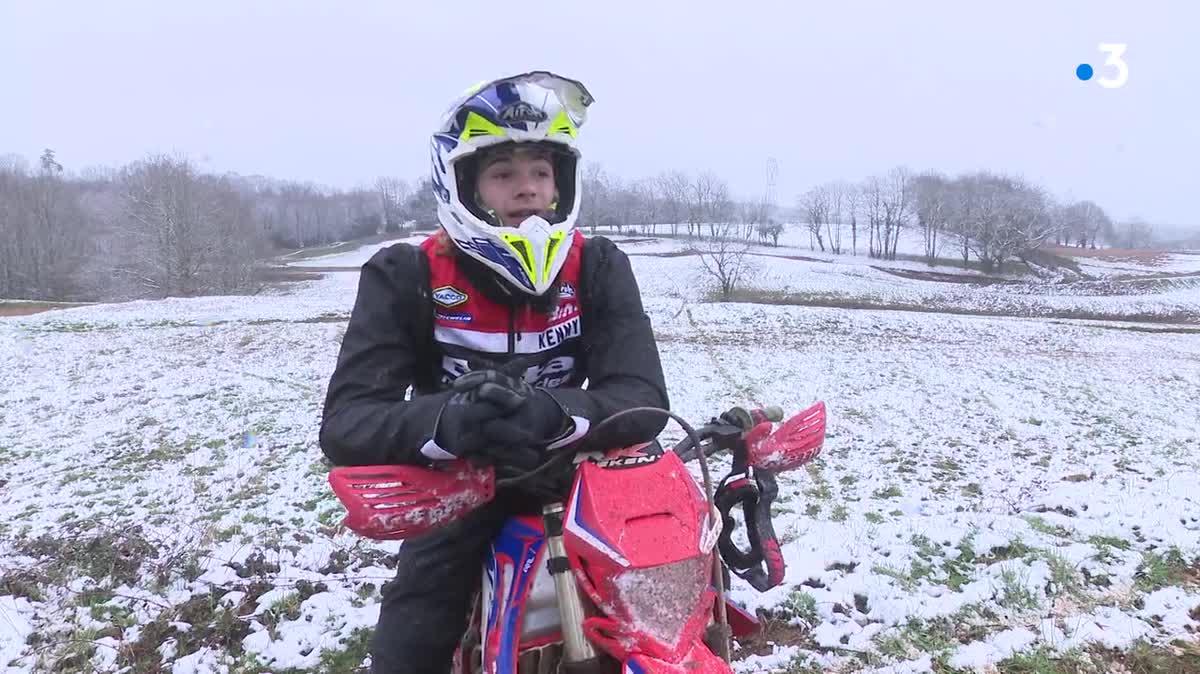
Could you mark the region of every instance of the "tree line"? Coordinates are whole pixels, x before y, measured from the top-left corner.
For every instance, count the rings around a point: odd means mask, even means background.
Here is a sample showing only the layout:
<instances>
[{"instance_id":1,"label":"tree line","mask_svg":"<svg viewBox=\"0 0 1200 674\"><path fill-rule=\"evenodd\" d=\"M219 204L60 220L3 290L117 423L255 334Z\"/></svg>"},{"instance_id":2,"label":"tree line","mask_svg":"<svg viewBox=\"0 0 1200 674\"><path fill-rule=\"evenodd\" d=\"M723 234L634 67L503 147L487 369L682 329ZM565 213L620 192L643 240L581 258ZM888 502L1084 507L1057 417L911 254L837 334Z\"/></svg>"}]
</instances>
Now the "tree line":
<instances>
[{"instance_id":1,"label":"tree line","mask_svg":"<svg viewBox=\"0 0 1200 674\"><path fill-rule=\"evenodd\" d=\"M955 254L965 263L973 256L986 271L998 268L1007 260L1021 258L1045 244L1094 248L1101 243L1127 248L1142 248L1153 244L1153 229L1141 219L1117 224L1102 207L1090 200L1059 203L1044 188L1022 177L987 171L965 173L952 177L936 172L913 173L898 167L882 175L872 176L860 182L829 182L811 188L798 199L799 215L819 249L841 254L847 245L854 254L863 243L870 257L896 259L900 231L913 228L921 234L926 261Z\"/></svg>"},{"instance_id":2,"label":"tree line","mask_svg":"<svg viewBox=\"0 0 1200 674\"><path fill-rule=\"evenodd\" d=\"M379 177L373 184L346 191L259 176L207 173L186 157L155 154L117 169L95 168L76 173L65 171L53 150L46 149L33 167L16 155L0 156L0 298L99 301L240 292L260 287L256 271L265 259L284 251L436 226L436 204L427 178L411 183L398 177ZM585 227L712 239L728 236L777 245L787 222L806 229L813 247L836 253L865 251L873 257L895 259L902 230L920 231L928 261L947 256L976 259L988 270L1050 242L1074 246L1146 247L1154 240L1150 226L1139 220L1117 223L1092 200L1057 204L1044 188L1019 177L984 171L953 176L898 168L857 182L839 181L816 185L798 197L792 209L783 209L766 198L735 201L725 180L712 171L671 171L628 181L592 163L584 171L584 195L579 222Z\"/></svg>"},{"instance_id":3,"label":"tree line","mask_svg":"<svg viewBox=\"0 0 1200 674\"><path fill-rule=\"evenodd\" d=\"M257 176L215 175L201 171L193 161L179 156L153 155L117 169L94 168L75 175L66 172L53 151L47 148L32 168L23 158L11 155L0 158L0 298L81 301L102 301L240 292L260 287L255 271L263 260L284 250L324 245L385 233L402 233L420 222L429 226L435 221L432 192L423 184L414 189L401 179L381 177L372 187L344 191Z\"/></svg>"},{"instance_id":4,"label":"tree line","mask_svg":"<svg viewBox=\"0 0 1200 674\"><path fill-rule=\"evenodd\" d=\"M724 181L710 172L689 175L679 170L628 182L609 175L593 165L586 176L588 201L583 220L599 227L619 226L647 232L668 233L656 223L667 223L672 236L712 237L725 230L739 238L777 244L786 222L795 222L806 229L813 249L835 253L864 251L875 258L896 259L901 231L918 231L924 242L924 257L928 262L947 257L976 260L988 271L1046 244L1094 248L1102 244L1125 248L1146 248L1155 243L1153 228L1140 218L1118 223L1093 200L1057 203L1045 188L1021 177L985 171L949 176L936 172L917 173L902 167L858 181L832 181L812 187L798 197L790 214L765 200L734 202Z\"/></svg>"}]
</instances>

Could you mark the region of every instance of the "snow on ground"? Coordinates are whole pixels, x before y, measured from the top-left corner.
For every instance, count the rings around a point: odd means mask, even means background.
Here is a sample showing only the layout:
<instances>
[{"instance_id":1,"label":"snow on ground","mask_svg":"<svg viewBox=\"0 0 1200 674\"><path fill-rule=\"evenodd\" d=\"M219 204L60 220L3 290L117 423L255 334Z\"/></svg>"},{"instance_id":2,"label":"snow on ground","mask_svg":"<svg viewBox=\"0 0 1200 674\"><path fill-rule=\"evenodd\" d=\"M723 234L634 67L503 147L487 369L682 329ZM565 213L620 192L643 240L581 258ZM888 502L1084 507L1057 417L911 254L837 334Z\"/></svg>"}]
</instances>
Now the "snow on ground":
<instances>
[{"instance_id":1,"label":"snow on ground","mask_svg":"<svg viewBox=\"0 0 1200 674\"><path fill-rule=\"evenodd\" d=\"M863 267L879 267L918 271L928 271L933 269L923 261L913 261L902 258L895 260L882 260L869 257L867 240L861 238L854 248L848 235L843 240L840 254L820 249L816 243L809 243L806 230L792 224L786 228L780 238L778 245L759 242L756 237L750 241L749 251L755 255L787 258ZM687 227L683 225L680 229L680 238L665 236L661 238L637 234L615 235L609 236L630 253L636 255L650 255L679 254L692 245L704 250L706 243L704 239L690 240L686 238ZM923 243L915 232L903 232L896 250L901 255L924 256ZM941 264L936 270L971 277L982 276L981 272L955 265ZM944 246L939 256L946 263L952 262L953 251L947 251ZM659 229L668 234L670 229ZM708 230L704 228L703 233L708 236Z\"/></svg>"},{"instance_id":2,"label":"snow on ground","mask_svg":"<svg viewBox=\"0 0 1200 674\"><path fill-rule=\"evenodd\" d=\"M825 454L806 469L782 477L775 521L789 568L785 584L762 595L736 580L732 596L790 626L790 642L742 647L738 671L781 671L806 663L851 671L922 672L936 667L981 668L1016 654L1196 638L1200 623L1200 510L1194 487L1200 479L1200 341L1192 334L1134 332L1128 324L700 301L696 258L632 257L658 337L675 410L698 422L734 404L775 403L795 412L820 399L830 407ZM351 671L360 662L396 546L359 540L337 528L342 512L327 487L317 434L322 399L354 296L357 274L345 271L255 297L217 297L99 305L0 320L0 664L11 672L113 672L134 666L180 672ZM756 283L791 290L918 294L934 284L867 269L763 257Z\"/></svg>"},{"instance_id":3,"label":"snow on ground","mask_svg":"<svg viewBox=\"0 0 1200 674\"><path fill-rule=\"evenodd\" d=\"M758 254L808 257L841 264L872 266L919 271L936 271L967 276L979 276L983 273L971 268L962 268L959 244L952 236L940 236L936 247L939 264L933 269L923 261L926 251L923 233L917 227L901 230L896 249L900 259L891 261L871 258L867 253L869 244L865 230L861 230L856 244L851 238L849 225L844 226L841 238L841 253L837 254L822 249L803 224L785 224L777 245L754 245L751 250ZM1054 252L1075 262L1085 274L1094 278L1145 276L1155 276L1167 274L1200 274L1200 251L1140 252L1055 248ZM654 254L668 253L679 250L683 240L672 238L672 228L669 224L646 227L627 228L625 233L611 236L615 240L629 240L629 252ZM682 238L688 233L687 225L677 225L674 231ZM989 274L999 278L1021 278L1020 274ZM702 228L703 235L709 233L709 228ZM969 260L976 261L976 256L972 253Z\"/></svg>"},{"instance_id":4,"label":"snow on ground","mask_svg":"<svg viewBox=\"0 0 1200 674\"><path fill-rule=\"evenodd\" d=\"M898 275L895 270L906 268L892 263L886 267L781 258L754 250L747 256L751 266L742 285L748 289L768 292L780 301L799 304L831 304L835 306L864 303L879 307L894 305L909 308L1020 316L1121 318L1153 320L1200 321L1200 276L1125 283L1095 282L1037 284L1030 281L987 285L929 280ZM638 282L654 291L649 294L698 300L707 295L711 280L695 255L683 255L687 244L674 243L673 256L637 255L637 247L631 247L635 267L641 271ZM929 268L916 262L905 266Z\"/></svg>"},{"instance_id":5,"label":"snow on ground","mask_svg":"<svg viewBox=\"0 0 1200 674\"><path fill-rule=\"evenodd\" d=\"M806 225L798 223L784 223L779 239L780 247L803 249L807 251L820 251L815 238L811 236ZM914 228L901 231L897 246L897 252L902 255L922 256L925 252L925 245L922 233ZM627 228L623 233L630 236L637 237L658 235L687 234L688 228L686 224L672 225L667 223L647 226L640 225ZM844 224L841 233L841 243L846 250L851 249L852 235L850 224ZM858 250L865 251L867 247L867 230L863 228L858 231ZM709 226L702 226L702 233L706 235L710 232Z\"/></svg>"},{"instance_id":6,"label":"snow on ground","mask_svg":"<svg viewBox=\"0 0 1200 674\"><path fill-rule=\"evenodd\" d=\"M1103 256L1102 251L1100 256L1078 256L1073 258L1084 272L1092 276L1100 277L1115 276L1133 276L1153 274L1200 274L1200 252L1163 252L1145 256L1140 261L1118 256L1110 257Z\"/></svg>"}]
</instances>

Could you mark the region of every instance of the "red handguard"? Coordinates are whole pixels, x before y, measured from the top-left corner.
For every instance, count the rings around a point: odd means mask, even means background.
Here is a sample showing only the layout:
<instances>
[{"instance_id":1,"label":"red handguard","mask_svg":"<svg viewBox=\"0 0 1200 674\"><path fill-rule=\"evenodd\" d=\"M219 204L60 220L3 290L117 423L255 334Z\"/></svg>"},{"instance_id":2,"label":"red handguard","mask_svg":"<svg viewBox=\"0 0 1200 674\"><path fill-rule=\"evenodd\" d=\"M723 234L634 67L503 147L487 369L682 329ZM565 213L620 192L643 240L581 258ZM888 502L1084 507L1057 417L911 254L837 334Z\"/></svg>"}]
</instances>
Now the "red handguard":
<instances>
[{"instance_id":1,"label":"red handguard","mask_svg":"<svg viewBox=\"0 0 1200 674\"><path fill-rule=\"evenodd\" d=\"M495 492L495 477L492 467L477 468L464 461L453 461L434 469L413 466L389 465L333 468L328 479L335 494L348 511L342 524L359 535L376 540L406 539L426 533L456 520L491 500Z\"/></svg>"},{"instance_id":2,"label":"red handguard","mask_svg":"<svg viewBox=\"0 0 1200 674\"><path fill-rule=\"evenodd\" d=\"M748 461L751 466L777 473L795 469L807 463L819 455L823 447L826 425L826 410L824 402L818 402L788 420L764 438L761 433L753 432L747 436Z\"/></svg>"}]
</instances>

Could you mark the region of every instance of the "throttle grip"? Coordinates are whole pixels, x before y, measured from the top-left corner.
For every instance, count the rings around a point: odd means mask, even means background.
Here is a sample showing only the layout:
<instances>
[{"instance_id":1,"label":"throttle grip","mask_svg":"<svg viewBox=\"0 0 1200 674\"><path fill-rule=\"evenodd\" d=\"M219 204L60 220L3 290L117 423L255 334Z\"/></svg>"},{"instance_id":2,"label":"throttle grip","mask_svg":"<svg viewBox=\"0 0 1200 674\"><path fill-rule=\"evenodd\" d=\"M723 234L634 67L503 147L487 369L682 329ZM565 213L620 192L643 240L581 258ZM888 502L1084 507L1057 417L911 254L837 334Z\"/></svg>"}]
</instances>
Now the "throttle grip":
<instances>
[{"instance_id":1,"label":"throttle grip","mask_svg":"<svg viewBox=\"0 0 1200 674\"><path fill-rule=\"evenodd\" d=\"M719 416L721 420L747 431L764 422L778 422L783 420L784 414L782 408L776 404L760 408L747 409L742 407L735 407Z\"/></svg>"}]
</instances>

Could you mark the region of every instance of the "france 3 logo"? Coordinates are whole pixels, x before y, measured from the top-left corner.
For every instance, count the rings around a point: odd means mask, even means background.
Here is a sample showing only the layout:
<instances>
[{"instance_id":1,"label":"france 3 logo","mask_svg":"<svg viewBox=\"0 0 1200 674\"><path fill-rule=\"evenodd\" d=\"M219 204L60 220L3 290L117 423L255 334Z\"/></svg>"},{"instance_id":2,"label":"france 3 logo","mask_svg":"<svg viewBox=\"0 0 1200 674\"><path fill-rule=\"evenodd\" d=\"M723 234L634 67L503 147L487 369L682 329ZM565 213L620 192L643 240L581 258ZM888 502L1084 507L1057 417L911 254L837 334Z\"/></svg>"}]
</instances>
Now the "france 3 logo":
<instances>
[{"instance_id":1,"label":"france 3 logo","mask_svg":"<svg viewBox=\"0 0 1200 674\"><path fill-rule=\"evenodd\" d=\"M1096 78L1097 83L1106 88L1115 89L1124 86L1127 82L1129 71L1128 66L1124 59L1124 55L1127 49L1127 45L1122 43L1102 43L1098 45L1098 50L1108 55L1103 65L1115 70L1111 71L1112 77L1102 75ZM1078 65L1075 72L1079 80L1086 81L1092 79L1095 72L1093 66L1086 62Z\"/></svg>"}]
</instances>

